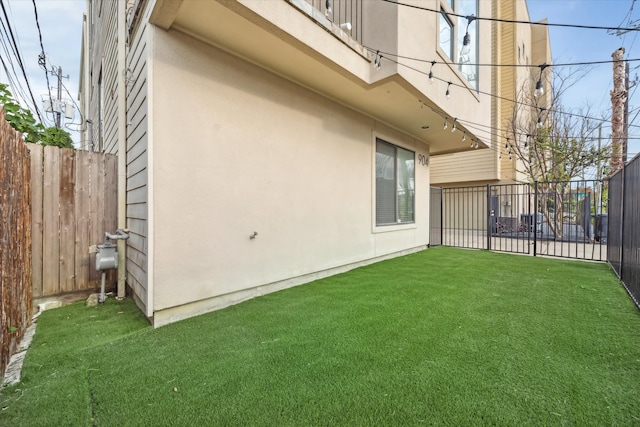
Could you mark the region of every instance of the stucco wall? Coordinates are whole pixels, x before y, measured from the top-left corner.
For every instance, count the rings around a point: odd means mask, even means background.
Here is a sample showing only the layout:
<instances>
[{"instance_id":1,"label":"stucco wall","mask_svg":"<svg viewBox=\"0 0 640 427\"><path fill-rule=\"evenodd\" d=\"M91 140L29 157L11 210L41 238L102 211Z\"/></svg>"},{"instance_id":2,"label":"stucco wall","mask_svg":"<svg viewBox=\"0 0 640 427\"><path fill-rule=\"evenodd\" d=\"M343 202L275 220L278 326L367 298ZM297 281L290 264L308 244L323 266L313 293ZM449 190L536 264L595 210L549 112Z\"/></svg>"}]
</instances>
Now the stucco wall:
<instances>
[{"instance_id":1,"label":"stucco wall","mask_svg":"<svg viewBox=\"0 0 640 427\"><path fill-rule=\"evenodd\" d=\"M417 162L420 155L427 157L428 147L367 117L218 49L177 32L153 31L153 54L153 159L152 163L153 185L150 243L153 247L153 281L154 311L158 311L358 262L426 245L428 240L429 168ZM374 226L374 169L376 136L416 152L416 224L378 228ZM255 239L248 238L255 230L258 234Z\"/></svg>"}]
</instances>

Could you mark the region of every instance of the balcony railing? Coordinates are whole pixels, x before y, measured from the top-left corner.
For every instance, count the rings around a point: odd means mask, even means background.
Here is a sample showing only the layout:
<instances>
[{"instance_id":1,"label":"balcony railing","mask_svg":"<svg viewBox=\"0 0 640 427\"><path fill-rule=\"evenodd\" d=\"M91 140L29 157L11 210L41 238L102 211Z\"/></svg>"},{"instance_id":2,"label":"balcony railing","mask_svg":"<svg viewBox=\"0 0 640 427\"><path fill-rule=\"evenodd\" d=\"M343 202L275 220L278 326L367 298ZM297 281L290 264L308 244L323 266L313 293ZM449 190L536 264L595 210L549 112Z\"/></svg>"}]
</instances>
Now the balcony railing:
<instances>
[{"instance_id":1,"label":"balcony railing","mask_svg":"<svg viewBox=\"0 0 640 427\"><path fill-rule=\"evenodd\" d=\"M363 27L363 2L368 0L303 0L308 4L325 15L328 20L341 28L344 32L348 34L362 45Z\"/></svg>"}]
</instances>

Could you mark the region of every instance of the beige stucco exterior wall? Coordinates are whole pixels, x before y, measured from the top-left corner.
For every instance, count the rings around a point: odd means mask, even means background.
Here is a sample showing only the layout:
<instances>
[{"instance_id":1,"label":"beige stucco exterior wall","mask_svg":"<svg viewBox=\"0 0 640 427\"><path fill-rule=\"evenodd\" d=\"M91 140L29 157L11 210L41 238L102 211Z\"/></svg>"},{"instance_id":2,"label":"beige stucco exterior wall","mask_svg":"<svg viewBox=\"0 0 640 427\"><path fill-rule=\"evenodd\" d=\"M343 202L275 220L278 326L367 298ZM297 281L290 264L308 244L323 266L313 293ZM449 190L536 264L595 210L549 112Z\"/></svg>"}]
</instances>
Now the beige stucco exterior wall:
<instances>
[{"instance_id":1,"label":"beige stucco exterior wall","mask_svg":"<svg viewBox=\"0 0 640 427\"><path fill-rule=\"evenodd\" d=\"M174 31L154 30L152 34L152 66L153 95L151 99L152 147L149 239L153 275L149 287L153 293L154 324L159 325L293 284L311 280L318 275L401 252L424 248L429 240L429 168L417 162L419 155L428 156L428 146L365 116L216 48ZM416 152L416 224L375 228L375 136Z\"/></svg>"}]
</instances>

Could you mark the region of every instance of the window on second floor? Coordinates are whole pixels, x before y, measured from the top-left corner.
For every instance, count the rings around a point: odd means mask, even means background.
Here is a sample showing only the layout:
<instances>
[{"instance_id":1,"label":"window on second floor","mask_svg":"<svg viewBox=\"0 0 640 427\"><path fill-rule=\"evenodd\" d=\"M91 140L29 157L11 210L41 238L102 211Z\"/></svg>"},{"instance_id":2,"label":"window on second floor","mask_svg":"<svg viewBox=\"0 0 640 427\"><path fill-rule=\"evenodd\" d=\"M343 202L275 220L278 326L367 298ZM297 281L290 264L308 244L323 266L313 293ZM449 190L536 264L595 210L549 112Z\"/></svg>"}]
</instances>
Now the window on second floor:
<instances>
[{"instance_id":1,"label":"window on second floor","mask_svg":"<svg viewBox=\"0 0 640 427\"><path fill-rule=\"evenodd\" d=\"M479 46L478 39L479 35L477 21L464 18L470 16L478 17L478 0L442 0L439 22L439 45L442 52L453 62L457 62L459 71L474 89L478 90L478 50ZM469 33L468 44L465 44L465 36Z\"/></svg>"},{"instance_id":2,"label":"window on second floor","mask_svg":"<svg viewBox=\"0 0 640 427\"><path fill-rule=\"evenodd\" d=\"M440 24L439 45L443 52L447 55L450 60L454 61L454 38L453 25L446 12L442 9L440 16Z\"/></svg>"}]
</instances>

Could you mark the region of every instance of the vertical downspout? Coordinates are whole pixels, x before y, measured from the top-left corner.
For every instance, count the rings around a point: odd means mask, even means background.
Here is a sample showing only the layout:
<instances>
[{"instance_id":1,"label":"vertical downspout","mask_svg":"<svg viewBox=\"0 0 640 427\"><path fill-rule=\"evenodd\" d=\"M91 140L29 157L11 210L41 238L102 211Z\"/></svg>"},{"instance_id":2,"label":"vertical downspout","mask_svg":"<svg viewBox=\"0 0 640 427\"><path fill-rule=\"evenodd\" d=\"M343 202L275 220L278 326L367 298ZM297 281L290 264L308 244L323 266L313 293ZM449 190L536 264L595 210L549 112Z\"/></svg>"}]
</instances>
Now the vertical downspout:
<instances>
[{"instance_id":1,"label":"vertical downspout","mask_svg":"<svg viewBox=\"0 0 640 427\"><path fill-rule=\"evenodd\" d=\"M126 138L127 134L126 89L127 68L126 61L126 36L127 32L126 23L126 1L118 1L117 18L117 53L118 87L118 154L117 165L118 169L117 192L117 229L127 230L126 215ZM118 240L118 264L117 297L122 299L125 295L126 287L126 250L127 244L125 240Z\"/></svg>"}]
</instances>

